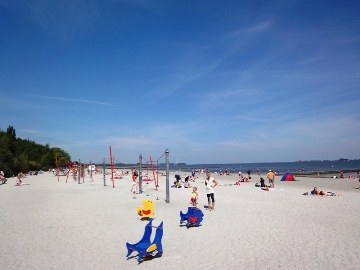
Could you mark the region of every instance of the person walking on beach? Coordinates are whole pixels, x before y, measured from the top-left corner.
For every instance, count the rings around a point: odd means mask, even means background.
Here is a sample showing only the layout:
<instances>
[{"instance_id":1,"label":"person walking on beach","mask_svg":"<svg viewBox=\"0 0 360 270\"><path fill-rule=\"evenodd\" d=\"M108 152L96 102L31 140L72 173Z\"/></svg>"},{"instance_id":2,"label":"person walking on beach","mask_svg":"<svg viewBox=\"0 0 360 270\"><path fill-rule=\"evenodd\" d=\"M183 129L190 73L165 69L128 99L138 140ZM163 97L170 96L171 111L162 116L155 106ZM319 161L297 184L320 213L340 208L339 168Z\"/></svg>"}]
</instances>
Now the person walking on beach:
<instances>
[{"instance_id":1,"label":"person walking on beach","mask_svg":"<svg viewBox=\"0 0 360 270\"><path fill-rule=\"evenodd\" d=\"M360 170L358 173L359 187L360 190Z\"/></svg>"},{"instance_id":2,"label":"person walking on beach","mask_svg":"<svg viewBox=\"0 0 360 270\"><path fill-rule=\"evenodd\" d=\"M219 183L214 178L210 176L210 172L207 172L206 174L206 178L205 183L207 196L208 202L208 210L214 210L215 205L214 188Z\"/></svg>"},{"instance_id":3,"label":"person walking on beach","mask_svg":"<svg viewBox=\"0 0 360 270\"><path fill-rule=\"evenodd\" d=\"M274 187L274 182L275 174L273 173L271 169L270 169L267 175L267 179L268 177L270 187Z\"/></svg>"}]
</instances>

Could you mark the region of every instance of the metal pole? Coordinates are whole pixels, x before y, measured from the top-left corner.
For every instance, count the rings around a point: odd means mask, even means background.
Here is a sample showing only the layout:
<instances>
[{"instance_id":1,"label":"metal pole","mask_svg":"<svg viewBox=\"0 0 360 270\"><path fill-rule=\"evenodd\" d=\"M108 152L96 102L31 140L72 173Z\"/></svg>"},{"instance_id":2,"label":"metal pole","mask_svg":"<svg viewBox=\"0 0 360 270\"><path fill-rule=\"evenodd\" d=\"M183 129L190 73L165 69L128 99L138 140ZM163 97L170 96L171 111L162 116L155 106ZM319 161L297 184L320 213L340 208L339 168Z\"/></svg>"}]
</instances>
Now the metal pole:
<instances>
[{"instance_id":1,"label":"metal pole","mask_svg":"<svg viewBox=\"0 0 360 270\"><path fill-rule=\"evenodd\" d=\"M81 184L80 180L81 178L81 165L80 160L79 158L78 169L78 184Z\"/></svg>"},{"instance_id":2,"label":"metal pole","mask_svg":"<svg viewBox=\"0 0 360 270\"><path fill-rule=\"evenodd\" d=\"M110 160L111 170L111 174L112 176L111 177L113 189L115 187L114 182L114 160L112 154L112 148L110 145Z\"/></svg>"},{"instance_id":3,"label":"metal pole","mask_svg":"<svg viewBox=\"0 0 360 270\"><path fill-rule=\"evenodd\" d=\"M58 176L57 174L58 178L58 183L60 181L59 174L58 158L56 154L56 171L54 172L57 172Z\"/></svg>"},{"instance_id":4,"label":"metal pole","mask_svg":"<svg viewBox=\"0 0 360 270\"><path fill-rule=\"evenodd\" d=\"M140 154L139 157L139 194L143 193L142 192L142 154Z\"/></svg>"},{"instance_id":5,"label":"metal pole","mask_svg":"<svg viewBox=\"0 0 360 270\"><path fill-rule=\"evenodd\" d=\"M103 174L104 186L106 186L106 180L105 165L105 157L103 160Z\"/></svg>"},{"instance_id":6,"label":"metal pole","mask_svg":"<svg viewBox=\"0 0 360 270\"><path fill-rule=\"evenodd\" d=\"M170 191L169 180L169 151L167 148L165 152L166 166L166 203L170 203L170 194L169 189Z\"/></svg>"}]
</instances>

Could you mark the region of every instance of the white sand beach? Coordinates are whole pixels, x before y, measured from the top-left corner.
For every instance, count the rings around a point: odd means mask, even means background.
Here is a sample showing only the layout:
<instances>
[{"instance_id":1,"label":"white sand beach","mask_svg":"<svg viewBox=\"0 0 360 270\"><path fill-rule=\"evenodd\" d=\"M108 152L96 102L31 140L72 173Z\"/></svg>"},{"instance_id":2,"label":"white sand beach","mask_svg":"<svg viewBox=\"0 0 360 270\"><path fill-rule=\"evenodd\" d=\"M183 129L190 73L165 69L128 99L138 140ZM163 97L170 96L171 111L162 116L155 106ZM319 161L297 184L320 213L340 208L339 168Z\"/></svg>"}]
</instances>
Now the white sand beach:
<instances>
[{"instance_id":1,"label":"white sand beach","mask_svg":"<svg viewBox=\"0 0 360 270\"><path fill-rule=\"evenodd\" d=\"M131 176L115 180L115 188L111 187L110 176L106 176L108 186L104 187L102 175L95 175L92 182L89 177L85 177L85 183L79 184L73 180L65 181L66 177L60 177L60 182L52 173L26 177L23 182L31 185L15 186L16 178L9 178L7 184L0 185L1 206L0 261L1 269L151 269L294 269L358 269L360 264L360 208L360 192L358 179L339 179L302 177L293 182L280 182L280 176L275 177L275 190L265 191L253 185L260 179L256 174L250 183L243 183L239 186L228 186L237 180L237 175L227 176L211 175L220 182L215 189L216 206L215 211L206 211L204 207L207 203L204 182L205 174L200 175L195 184L199 192L199 208L205 213L201 226L189 228L180 225L179 213L188 209L191 189L170 189L170 203L165 203L166 193L165 177L160 178L158 192L154 188L154 183L144 184L144 192L133 199L131 191ZM141 239L147 221L141 221L135 210L137 206L141 206L141 199L152 199L155 203L154 227L164 220L163 256L138 264L136 257L126 258L126 242L135 243ZM303 196L303 192L310 192L314 186L324 191L330 191L343 194L335 197ZM170 172L170 182L173 183L175 172Z\"/></svg>"}]
</instances>

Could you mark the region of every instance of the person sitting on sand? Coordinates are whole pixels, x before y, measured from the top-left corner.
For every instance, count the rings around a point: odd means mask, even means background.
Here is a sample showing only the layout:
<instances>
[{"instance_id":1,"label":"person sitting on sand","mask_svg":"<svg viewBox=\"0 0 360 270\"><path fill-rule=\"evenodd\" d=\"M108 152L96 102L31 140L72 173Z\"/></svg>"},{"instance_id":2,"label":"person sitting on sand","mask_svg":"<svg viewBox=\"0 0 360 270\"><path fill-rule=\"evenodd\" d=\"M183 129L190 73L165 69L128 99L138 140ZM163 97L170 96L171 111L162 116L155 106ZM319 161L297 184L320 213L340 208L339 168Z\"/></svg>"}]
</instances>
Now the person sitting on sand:
<instances>
[{"instance_id":1,"label":"person sitting on sand","mask_svg":"<svg viewBox=\"0 0 360 270\"><path fill-rule=\"evenodd\" d=\"M114 178L117 179L122 179L123 178L122 174L123 173L119 174L115 172L114 174Z\"/></svg>"},{"instance_id":2,"label":"person sitting on sand","mask_svg":"<svg viewBox=\"0 0 360 270\"><path fill-rule=\"evenodd\" d=\"M242 182L248 182L248 178L243 176L240 171L239 173L239 181Z\"/></svg>"},{"instance_id":3,"label":"person sitting on sand","mask_svg":"<svg viewBox=\"0 0 360 270\"><path fill-rule=\"evenodd\" d=\"M265 184L265 179L262 177L260 177L260 187L266 187Z\"/></svg>"},{"instance_id":4,"label":"person sitting on sand","mask_svg":"<svg viewBox=\"0 0 360 270\"><path fill-rule=\"evenodd\" d=\"M25 176L22 172L21 170L20 173L19 171L17 178L18 176L18 180L20 180L20 178L24 178Z\"/></svg>"},{"instance_id":5,"label":"person sitting on sand","mask_svg":"<svg viewBox=\"0 0 360 270\"><path fill-rule=\"evenodd\" d=\"M176 188L181 188L182 186L182 184L180 176L176 175L175 174L176 181L174 181L174 185L170 186Z\"/></svg>"},{"instance_id":6,"label":"person sitting on sand","mask_svg":"<svg viewBox=\"0 0 360 270\"><path fill-rule=\"evenodd\" d=\"M191 187L189 181L190 177L188 176L186 176L184 182L185 180L184 184L184 188L190 188Z\"/></svg>"},{"instance_id":7,"label":"person sitting on sand","mask_svg":"<svg viewBox=\"0 0 360 270\"><path fill-rule=\"evenodd\" d=\"M4 175L4 172L2 171L0 171L0 182L1 180L2 184L4 184L8 181L7 180Z\"/></svg>"}]
</instances>

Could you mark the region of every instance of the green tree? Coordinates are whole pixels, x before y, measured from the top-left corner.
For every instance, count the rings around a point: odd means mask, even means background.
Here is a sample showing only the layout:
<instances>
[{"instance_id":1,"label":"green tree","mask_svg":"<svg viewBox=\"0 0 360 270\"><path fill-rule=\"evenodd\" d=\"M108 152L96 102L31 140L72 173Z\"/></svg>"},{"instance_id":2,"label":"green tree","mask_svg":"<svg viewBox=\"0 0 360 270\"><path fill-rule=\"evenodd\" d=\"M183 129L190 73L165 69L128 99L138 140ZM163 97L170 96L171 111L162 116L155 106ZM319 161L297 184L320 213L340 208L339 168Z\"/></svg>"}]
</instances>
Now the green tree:
<instances>
[{"instance_id":1,"label":"green tree","mask_svg":"<svg viewBox=\"0 0 360 270\"><path fill-rule=\"evenodd\" d=\"M7 134L8 134L14 138L12 139L16 139L16 132L14 128L12 127L14 126L9 126L7 129Z\"/></svg>"},{"instance_id":2,"label":"green tree","mask_svg":"<svg viewBox=\"0 0 360 270\"><path fill-rule=\"evenodd\" d=\"M63 163L68 162L71 158L70 154L59 148L51 148L49 144L42 145L28 139L16 138L16 132L13 126L8 126L6 133L0 129L0 169L4 171L6 177L12 177L21 171L26 172L30 170L46 170L51 167L55 167L56 163L55 156L58 156L59 161Z\"/></svg>"}]
</instances>

